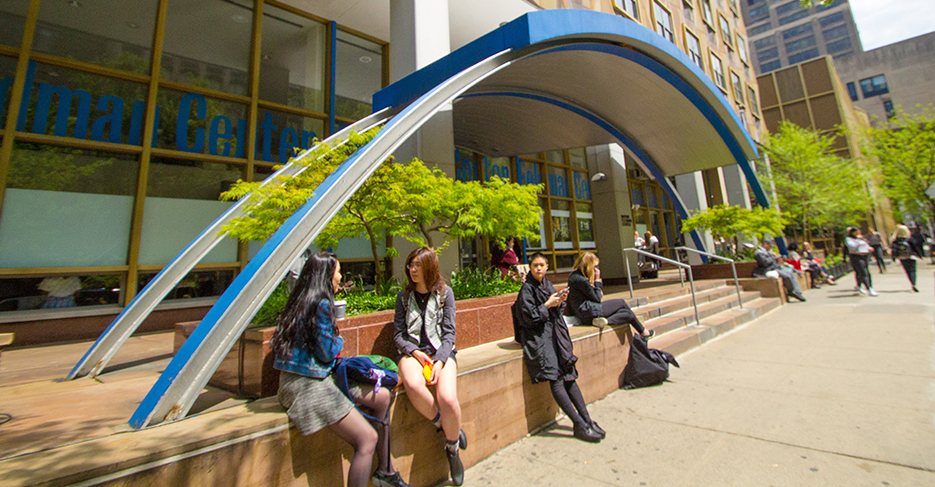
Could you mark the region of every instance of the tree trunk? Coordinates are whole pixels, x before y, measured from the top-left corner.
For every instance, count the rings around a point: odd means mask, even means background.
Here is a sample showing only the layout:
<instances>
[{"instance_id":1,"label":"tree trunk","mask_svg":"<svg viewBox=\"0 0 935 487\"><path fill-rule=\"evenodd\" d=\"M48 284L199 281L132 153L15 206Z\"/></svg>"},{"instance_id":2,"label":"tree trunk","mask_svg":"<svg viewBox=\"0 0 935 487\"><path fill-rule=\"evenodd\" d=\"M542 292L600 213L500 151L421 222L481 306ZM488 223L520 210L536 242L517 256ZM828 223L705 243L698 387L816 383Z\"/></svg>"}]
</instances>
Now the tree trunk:
<instances>
[{"instance_id":1,"label":"tree trunk","mask_svg":"<svg viewBox=\"0 0 935 487\"><path fill-rule=\"evenodd\" d=\"M378 254L378 250L376 242L376 236L369 222L368 223L365 219L364 224L369 240L375 269L375 281L380 282L383 275L381 261Z\"/></svg>"}]
</instances>

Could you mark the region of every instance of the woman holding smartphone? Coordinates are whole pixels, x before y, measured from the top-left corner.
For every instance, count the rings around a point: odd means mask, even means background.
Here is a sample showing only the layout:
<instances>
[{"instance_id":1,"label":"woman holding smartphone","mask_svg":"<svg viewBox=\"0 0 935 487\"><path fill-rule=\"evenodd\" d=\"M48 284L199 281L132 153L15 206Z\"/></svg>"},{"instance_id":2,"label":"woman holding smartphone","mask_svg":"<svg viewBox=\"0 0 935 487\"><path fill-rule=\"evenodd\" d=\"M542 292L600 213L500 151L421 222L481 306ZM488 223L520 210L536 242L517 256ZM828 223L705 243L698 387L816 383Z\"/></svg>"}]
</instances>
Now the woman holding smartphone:
<instances>
[{"instance_id":1,"label":"woman holding smartphone","mask_svg":"<svg viewBox=\"0 0 935 487\"><path fill-rule=\"evenodd\" d=\"M453 292L441 276L436 254L431 248L421 247L410 253L406 260L407 286L397 295L394 322L395 332L394 339L401 358L399 362L399 375L405 387L410 401L418 412L432 421L436 428L443 431L446 439L445 452L448 459L452 481L456 485L463 484L464 468L459 456L459 449L465 449L467 445L466 437L461 429L461 411L457 393L457 367L455 343L455 301ZM435 396L428 386L434 386Z\"/></svg>"},{"instance_id":2,"label":"woman holding smartphone","mask_svg":"<svg viewBox=\"0 0 935 487\"><path fill-rule=\"evenodd\" d=\"M548 260L544 254L537 252L531 256L529 273L517 297L517 303L522 314L520 338L527 370L533 383L549 381L554 400L574 424L574 436L584 441L597 442L604 438L605 432L589 416L584 399L576 382L578 375L575 365L577 358L573 352L573 344L561 314L569 291L557 292L545 276L548 269Z\"/></svg>"},{"instance_id":3,"label":"woman holding smartphone","mask_svg":"<svg viewBox=\"0 0 935 487\"><path fill-rule=\"evenodd\" d=\"M592 325L602 328L607 325L628 324L632 325L638 334L648 339L654 336L654 331L645 328L623 299L613 299L602 301L602 283L599 265L599 260L595 254L590 252L585 252L579 256L574 265L574 270L568 279L568 287L571 291L568 297L568 306L573 315L586 325Z\"/></svg>"}]
</instances>

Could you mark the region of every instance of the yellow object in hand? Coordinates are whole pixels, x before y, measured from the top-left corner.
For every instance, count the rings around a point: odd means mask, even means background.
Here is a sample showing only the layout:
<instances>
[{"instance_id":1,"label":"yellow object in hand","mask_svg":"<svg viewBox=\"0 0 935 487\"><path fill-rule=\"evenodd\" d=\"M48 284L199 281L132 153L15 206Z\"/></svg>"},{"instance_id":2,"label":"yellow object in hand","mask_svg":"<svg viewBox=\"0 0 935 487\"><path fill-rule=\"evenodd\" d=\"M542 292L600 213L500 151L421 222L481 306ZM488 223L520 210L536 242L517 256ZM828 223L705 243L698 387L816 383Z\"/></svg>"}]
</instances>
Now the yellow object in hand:
<instances>
[{"instance_id":1,"label":"yellow object in hand","mask_svg":"<svg viewBox=\"0 0 935 487\"><path fill-rule=\"evenodd\" d=\"M431 362L426 362L423 368L423 375L427 383L430 381L432 377L433 367Z\"/></svg>"}]
</instances>

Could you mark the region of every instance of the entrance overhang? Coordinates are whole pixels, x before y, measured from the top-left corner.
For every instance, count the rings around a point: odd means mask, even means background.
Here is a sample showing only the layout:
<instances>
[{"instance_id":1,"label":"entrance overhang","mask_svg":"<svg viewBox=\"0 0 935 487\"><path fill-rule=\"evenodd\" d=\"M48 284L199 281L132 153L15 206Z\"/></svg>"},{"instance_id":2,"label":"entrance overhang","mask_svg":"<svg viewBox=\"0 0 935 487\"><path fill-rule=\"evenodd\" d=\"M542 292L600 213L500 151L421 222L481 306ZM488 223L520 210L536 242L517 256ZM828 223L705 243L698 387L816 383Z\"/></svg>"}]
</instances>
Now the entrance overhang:
<instances>
[{"instance_id":1,"label":"entrance overhang","mask_svg":"<svg viewBox=\"0 0 935 487\"><path fill-rule=\"evenodd\" d=\"M458 73L499 52L507 50L528 53L486 77L454 99L454 144L492 156L516 155L562 148L620 143L629 149L643 169L657 179L739 163L761 207L770 205L749 161L758 158L755 144L721 90L691 59L668 40L639 24L619 16L578 9L552 9L524 15L374 94L374 110L406 105Z\"/></svg>"}]
</instances>

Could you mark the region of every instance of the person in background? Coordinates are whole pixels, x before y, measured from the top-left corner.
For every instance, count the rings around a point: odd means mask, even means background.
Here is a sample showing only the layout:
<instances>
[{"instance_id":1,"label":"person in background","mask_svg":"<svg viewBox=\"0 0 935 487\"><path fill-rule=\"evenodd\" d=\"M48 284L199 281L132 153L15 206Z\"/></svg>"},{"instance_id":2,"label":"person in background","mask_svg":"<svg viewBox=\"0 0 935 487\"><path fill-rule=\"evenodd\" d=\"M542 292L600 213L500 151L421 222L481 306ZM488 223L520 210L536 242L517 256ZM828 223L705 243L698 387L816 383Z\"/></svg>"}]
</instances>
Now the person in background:
<instances>
[{"instance_id":1,"label":"person in background","mask_svg":"<svg viewBox=\"0 0 935 487\"><path fill-rule=\"evenodd\" d=\"M879 269L881 274L885 272L886 268L885 261L886 246L885 245L884 237L879 234L875 229L869 229L870 235L867 239L868 244L872 247L872 254L876 260Z\"/></svg>"},{"instance_id":2,"label":"person in background","mask_svg":"<svg viewBox=\"0 0 935 487\"><path fill-rule=\"evenodd\" d=\"M892 239L891 247L892 251L891 255L894 261L899 260L910 282L913 292L920 292L916 286L916 261L923 258L917 246L912 244L911 239L911 233L908 227L902 224L898 224Z\"/></svg>"},{"instance_id":3,"label":"person in background","mask_svg":"<svg viewBox=\"0 0 935 487\"><path fill-rule=\"evenodd\" d=\"M823 282L832 285L836 285L835 281L828 271L828 269L823 266L821 261L815 258L812 252L812 248L810 242L803 242L802 247L803 251L802 258L808 263L809 267L818 269L819 275L823 278Z\"/></svg>"},{"instance_id":4,"label":"person in background","mask_svg":"<svg viewBox=\"0 0 935 487\"><path fill-rule=\"evenodd\" d=\"M505 241L503 249L498 249L492 256L492 262L495 267L500 270L502 277L507 277L512 270L513 266L521 264L513 248L515 243L514 237L508 237Z\"/></svg>"},{"instance_id":5,"label":"person in background","mask_svg":"<svg viewBox=\"0 0 935 487\"><path fill-rule=\"evenodd\" d=\"M920 256L924 256L924 248L927 238L926 234L923 231L922 227L916 223L912 227L910 230L911 234L909 239L910 243ZM935 259L935 257L930 244L930 252L933 258Z\"/></svg>"},{"instance_id":6,"label":"person in background","mask_svg":"<svg viewBox=\"0 0 935 487\"><path fill-rule=\"evenodd\" d=\"M75 276L68 276L66 277L47 277L42 280L37 287L44 294L48 296L46 300L41 307L43 309L53 309L71 307L76 307L75 295L81 288L81 282L79 278Z\"/></svg>"},{"instance_id":7,"label":"person in background","mask_svg":"<svg viewBox=\"0 0 935 487\"><path fill-rule=\"evenodd\" d=\"M386 387L376 393L370 384L351 384L350 391L353 402L338 387L332 373L337 358L343 347L343 338L339 336L334 317L334 292L341 280L340 265L335 254L321 252L309 256L305 262L284 308L277 320L277 326L271 341L274 357L274 368L280 371L278 398L290 418L303 435L311 435L326 427L338 437L351 444L355 451L350 463L347 487L366 487L371 480L376 487L409 487L394 469L391 462L389 416L392 394ZM355 408L355 404L368 409L375 418L382 418L373 425ZM378 458L378 468L371 479L372 462L375 450Z\"/></svg>"},{"instance_id":8,"label":"person in background","mask_svg":"<svg viewBox=\"0 0 935 487\"><path fill-rule=\"evenodd\" d=\"M638 248L642 248L645 244L645 241L640 235L638 230L635 230L634 241L634 247L640 249Z\"/></svg>"},{"instance_id":9,"label":"person in background","mask_svg":"<svg viewBox=\"0 0 935 487\"><path fill-rule=\"evenodd\" d=\"M568 286L570 290L567 300L567 309L585 325L593 325L603 329L606 325L631 324L639 334L648 339L655 335L654 331L645 328L623 299L611 299L602 302L602 283L598 257L594 253L584 252L577 259L574 265L574 270L568 278Z\"/></svg>"},{"instance_id":10,"label":"person in background","mask_svg":"<svg viewBox=\"0 0 935 487\"><path fill-rule=\"evenodd\" d=\"M467 439L461 428L461 410L457 392L457 378L458 366L456 358L455 300L453 292L441 276L437 256L431 248L421 247L412 251L406 259L405 267L408 282L403 290L397 295L394 320L394 340L401 357L399 361L399 376L406 389L409 400L417 411L431 421L435 428L443 432L446 440L445 449L452 480L455 485L462 485L464 478L464 469L458 450L467 448ZM431 369L428 379L423 374L426 368ZM430 385L434 387L434 395L429 389Z\"/></svg>"},{"instance_id":11,"label":"person in background","mask_svg":"<svg viewBox=\"0 0 935 487\"><path fill-rule=\"evenodd\" d=\"M521 288L516 301L521 313L520 343L523 349L524 362L533 384L548 380L554 400L574 425L574 436L582 441L599 442L607 435L589 415L584 399L576 382L578 375L575 365L577 358L574 354L572 342L562 315L569 290L557 292L546 276L548 261L544 254L537 252L531 255L529 274Z\"/></svg>"},{"instance_id":12,"label":"person in background","mask_svg":"<svg viewBox=\"0 0 935 487\"><path fill-rule=\"evenodd\" d=\"M788 257L787 262L800 271L811 275L812 287L816 288L820 288L820 284L822 280L820 272L817 267L811 266L807 260L804 260L798 252L799 248L797 242L790 242L787 247L788 253Z\"/></svg>"},{"instance_id":13,"label":"person in background","mask_svg":"<svg viewBox=\"0 0 935 487\"><path fill-rule=\"evenodd\" d=\"M857 287L857 291L863 294L869 293L870 296L878 296L872 286L872 280L869 271L869 257L873 250L869 243L864 239L859 229L855 227L849 227L847 230L847 236L845 242L851 264L855 272L855 277L858 283Z\"/></svg>"},{"instance_id":14,"label":"person in background","mask_svg":"<svg viewBox=\"0 0 935 487\"><path fill-rule=\"evenodd\" d=\"M796 276L792 270L782 268L782 267L776 255L772 253L772 243L768 240L764 239L760 246L755 250L754 257L757 263L757 267L753 273L754 277L761 277L780 278L787 293L800 301L805 302L806 300L802 292Z\"/></svg>"}]
</instances>

